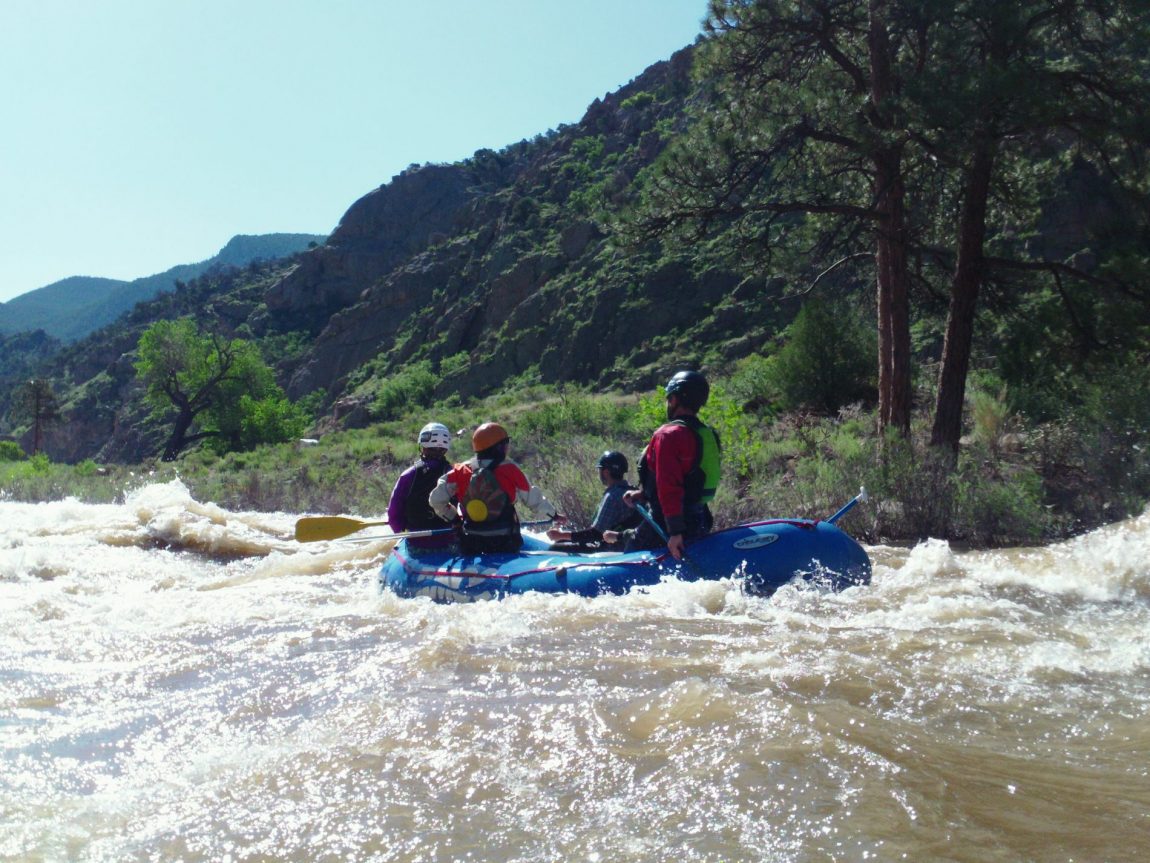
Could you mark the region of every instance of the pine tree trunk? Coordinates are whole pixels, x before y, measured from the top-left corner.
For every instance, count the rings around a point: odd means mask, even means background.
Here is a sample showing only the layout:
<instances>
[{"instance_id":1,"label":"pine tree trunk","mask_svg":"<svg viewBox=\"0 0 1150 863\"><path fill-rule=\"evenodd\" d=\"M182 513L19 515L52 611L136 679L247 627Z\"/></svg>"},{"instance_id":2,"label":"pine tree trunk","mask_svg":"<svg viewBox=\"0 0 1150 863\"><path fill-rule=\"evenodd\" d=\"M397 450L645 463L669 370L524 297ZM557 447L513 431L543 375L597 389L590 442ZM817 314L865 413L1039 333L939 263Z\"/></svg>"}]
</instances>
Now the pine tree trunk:
<instances>
[{"instance_id":1,"label":"pine tree trunk","mask_svg":"<svg viewBox=\"0 0 1150 863\"><path fill-rule=\"evenodd\" d=\"M987 205L995 155L988 141L978 145L967 177L965 197L960 218L956 268L952 281L950 302L931 438L931 446L948 449L957 456L961 437L965 387L970 364L977 300L984 273L983 243L985 238Z\"/></svg>"},{"instance_id":2,"label":"pine tree trunk","mask_svg":"<svg viewBox=\"0 0 1150 863\"><path fill-rule=\"evenodd\" d=\"M876 196L882 218L878 230L876 259L879 276L878 298L880 361L880 417L883 427L896 429L904 436L909 435L912 391L910 369L909 282L906 248L905 199L900 154L886 154L878 160Z\"/></svg>"},{"instance_id":3,"label":"pine tree trunk","mask_svg":"<svg viewBox=\"0 0 1150 863\"><path fill-rule=\"evenodd\" d=\"M905 436L910 430L911 395L908 274L907 269L904 193L899 154L886 154L876 162L876 197L881 218L877 233L876 258L878 277L877 298L879 345L879 405L880 423L885 428L895 428Z\"/></svg>"},{"instance_id":4,"label":"pine tree trunk","mask_svg":"<svg viewBox=\"0 0 1150 863\"><path fill-rule=\"evenodd\" d=\"M880 149L874 156L874 199L878 222L876 251L879 364L879 417L882 428L896 428L904 437L910 433L911 396L908 270L906 247L905 187L902 174L901 144ZM870 66L872 121L879 128L889 128L889 119L883 111L892 86L891 49L886 26L886 0L869 0L868 46Z\"/></svg>"},{"instance_id":5,"label":"pine tree trunk","mask_svg":"<svg viewBox=\"0 0 1150 863\"><path fill-rule=\"evenodd\" d=\"M41 448L42 442L43 412L44 414L42 391L40 387L34 383L33 398L34 402L33 407L33 455L39 454Z\"/></svg>"}]
</instances>

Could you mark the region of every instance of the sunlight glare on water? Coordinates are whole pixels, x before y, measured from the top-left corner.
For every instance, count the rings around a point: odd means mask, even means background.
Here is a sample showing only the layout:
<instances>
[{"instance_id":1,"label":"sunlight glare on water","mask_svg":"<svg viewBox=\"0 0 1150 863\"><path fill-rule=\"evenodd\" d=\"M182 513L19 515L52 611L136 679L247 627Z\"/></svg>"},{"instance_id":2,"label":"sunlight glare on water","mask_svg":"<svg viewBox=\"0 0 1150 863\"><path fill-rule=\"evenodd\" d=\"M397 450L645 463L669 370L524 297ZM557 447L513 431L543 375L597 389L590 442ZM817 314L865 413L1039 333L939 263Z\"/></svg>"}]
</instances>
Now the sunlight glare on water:
<instances>
[{"instance_id":1,"label":"sunlight glare on water","mask_svg":"<svg viewBox=\"0 0 1150 863\"><path fill-rule=\"evenodd\" d=\"M874 546L875 582L837 595L788 586L769 599L745 596L737 580L663 584L621 597L530 595L454 607L380 593L375 580L388 543L296 543L290 538L296 515L239 513L194 500L179 482L143 487L120 505L0 503L0 858L7 860L749 861L754 860L1141 860L1150 848L1150 516L1141 517L1047 548L961 553L936 540L907 549Z\"/></svg>"}]
</instances>

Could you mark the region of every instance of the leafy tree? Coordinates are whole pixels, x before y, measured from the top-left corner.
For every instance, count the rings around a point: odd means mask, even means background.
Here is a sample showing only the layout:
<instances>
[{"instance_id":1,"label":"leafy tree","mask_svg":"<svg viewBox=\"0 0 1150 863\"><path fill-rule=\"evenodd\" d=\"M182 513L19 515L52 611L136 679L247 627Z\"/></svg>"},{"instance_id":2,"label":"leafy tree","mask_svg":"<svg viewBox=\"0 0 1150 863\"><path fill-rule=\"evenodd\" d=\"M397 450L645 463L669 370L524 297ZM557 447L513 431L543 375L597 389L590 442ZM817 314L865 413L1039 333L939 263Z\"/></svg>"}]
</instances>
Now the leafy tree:
<instances>
[{"instance_id":1,"label":"leafy tree","mask_svg":"<svg viewBox=\"0 0 1150 863\"><path fill-rule=\"evenodd\" d=\"M712 82L720 109L705 109L681 144L671 147L651 184L641 233L658 236L684 226L731 227L756 241L768 260L776 250L791 244L812 260L839 259L817 279L838 267L870 261L874 273L878 314L879 400L881 424L909 432L911 402L907 193L904 162L909 143L900 95L905 79L915 73L917 60L911 46L921 22L893 15L887 0L825 0L821 2L762 2L758 0L712 0L706 28L711 37L700 50L699 74Z\"/></svg>"},{"instance_id":2,"label":"leafy tree","mask_svg":"<svg viewBox=\"0 0 1150 863\"><path fill-rule=\"evenodd\" d=\"M251 450L262 444L283 442L301 437L310 424L310 418L303 409L286 398L275 386L270 394L258 399L247 393L241 395L234 409L223 412L213 412L213 418L217 421L219 436L208 439L208 445L218 452Z\"/></svg>"},{"instance_id":3,"label":"leafy tree","mask_svg":"<svg viewBox=\"0 0 1150 863\"><path fill-rule=\"evenodd\" d=\"M56 395L49 381L42 379L33 379L18 387L13 406L15 416L31 423L33 430L32 456L40 452L44 429L60 421L61 417Z\"/></svg>"},{"instance_id":4,"label":"leafy tree","mask_svg":"<svg viewBox=\"0 0 1150 863\"><path fill-rule=\"evenodd\" d=\"M156 415L171 418L172 426L162 457L165 461L173 461L188 444L210 438L216 450L244 449L259 443L285 440L297 435L302 417L293 414L272 374L253 344L238 339L228 340L216 334L201 334L192 319L156 322L142 334L138 347L137 372L146 389L146 397Z\"/></svg>"},{"instance_id":5,"label":"leafy tree","mask_svg":"<svg viewBox=\"0 0 1150 863\"><path fill-rule=\"evenodd\" d=\"M758 244L766 261L789 252L792 272L801 273L800 255L821 263L807 273L812 286L839 267L873 266L877 288L880 420L885 425L907 430L910 404L909 288L920 283L928 295L949 284L949 307L931 442L956 453L980 291L989 281L1031 291L1035 274L1046 274L1066 304L1065 314L1083 349L1090 345L1099 304L1067 288L1075 280L1146 315L1145 272L1150 200L1147 165L1150 53L1150 7L1137 0L960 0L713 0L697 70L716 92L718 108L706 103L683 142L670 148L650 186L644 230L655 237L685 226L731 228ZM1058 248L1042 239L1052 213L1043 204L1078 162L1110 190L1112 208L1139 226L1112 258L1096 266L1078 265L1098 250L1084 230L1079 245Z\"/></svg>"},{"instance_id":6,"label":"leafy tree","mask_svg":"<svg viewBox=\"0 0 1150 863\"><path fill-rule=\"evenodd\" d=\"M938 6L929 31L924 31L924 67L909 96L916 106L917 141L930 156L956 175L953 271L950 281L950 301L932 432L932 445L957 451L980 289L988 280L1011 273L1046 273L1068 297L1061 280L1080 280L1095 290L1129 295L1138 293L1131 275L1105 266L1093 273L1071 262L1082 247L1061 248L1042 242L1021 246L1012 238L1039 229L1036 193L1050 192L1050 182L1074 171L1091 174L1096 193L1111 193L1110 210L1124 210L1146 230L1148 132L1145 118L1150 110L1150 12L1145 3L1122 0L1015 0L969 0ZM1067 306L1073 322L1077 310Z\"/></svg>"}]
</instances>

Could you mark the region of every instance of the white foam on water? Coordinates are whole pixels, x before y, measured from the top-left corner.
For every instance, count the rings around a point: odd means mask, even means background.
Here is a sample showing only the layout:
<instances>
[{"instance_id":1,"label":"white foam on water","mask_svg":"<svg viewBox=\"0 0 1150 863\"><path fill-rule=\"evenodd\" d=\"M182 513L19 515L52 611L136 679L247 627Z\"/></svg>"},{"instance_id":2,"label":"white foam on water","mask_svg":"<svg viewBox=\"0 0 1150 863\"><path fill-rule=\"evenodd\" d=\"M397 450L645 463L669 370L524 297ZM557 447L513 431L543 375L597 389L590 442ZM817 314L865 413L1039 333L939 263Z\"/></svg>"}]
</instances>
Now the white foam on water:
<instances>
[{"instance_id":1,"label":"white foam on water","mask_svg":"<svg viewBox=\"0 0 1150 863\"><path fill-rule=\"evenodd\" d=\"M958 830L971 838L970 857L1037 857L1028 830L996 821L1000 786L1019 816L1049 830L1105 838L1119 858L1137 841L1122 832L1127 804L1107 797L1108 811L1076 820L1074 807L1095 775L1138 802L1136 766L1119 753L1141 746L1137 722L1150 708L1150 614L1146 515L1050 548L961 553L940 541L874 549L874 583L835 594L792 584L768 598L747 596L737 580L662 583L621 596L525 595L467 605L439 605L378 592L378 568L391 543L295 543L293 514L236 513L195 499L176 481L139 488L118 505L0 503L0 857L17 859L466 859L761 859L883 858L893 841L920 859Z\"/></svg>"}]
</instances>

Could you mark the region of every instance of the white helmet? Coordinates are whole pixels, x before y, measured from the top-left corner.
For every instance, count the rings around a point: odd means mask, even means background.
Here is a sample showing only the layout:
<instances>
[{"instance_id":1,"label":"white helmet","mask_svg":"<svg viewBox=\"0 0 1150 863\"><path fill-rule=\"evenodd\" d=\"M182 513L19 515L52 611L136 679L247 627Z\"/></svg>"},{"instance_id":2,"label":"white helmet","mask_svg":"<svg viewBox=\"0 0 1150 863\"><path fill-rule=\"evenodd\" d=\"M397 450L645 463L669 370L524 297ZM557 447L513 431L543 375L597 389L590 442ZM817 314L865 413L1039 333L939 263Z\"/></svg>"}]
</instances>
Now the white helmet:
<instances>
[{"instance_id":1,"label":"white helmet","mask_svg":"<svg viewBox=\"0 0 1150 863\"><path fill-rule=\"evenodd\" d=\"M451 440L451 434L448 428L440 423L429 423L422 428L419 434L417 443L422 448L434 448L446 450L450 448Z\"/></svg>"}]
</instances>

